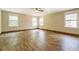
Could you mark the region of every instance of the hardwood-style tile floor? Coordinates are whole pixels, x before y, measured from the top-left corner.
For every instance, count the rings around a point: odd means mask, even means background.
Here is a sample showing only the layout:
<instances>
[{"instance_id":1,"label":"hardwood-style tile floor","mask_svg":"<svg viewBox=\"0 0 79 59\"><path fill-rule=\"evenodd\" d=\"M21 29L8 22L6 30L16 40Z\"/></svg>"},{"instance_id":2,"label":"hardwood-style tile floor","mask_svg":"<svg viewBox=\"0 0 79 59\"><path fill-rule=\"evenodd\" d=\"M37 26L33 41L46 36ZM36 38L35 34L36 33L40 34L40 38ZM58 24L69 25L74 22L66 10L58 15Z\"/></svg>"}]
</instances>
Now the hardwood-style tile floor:
<instances>
[{"instance_id":1,"label":"hardwood-style tile floor","mask_svg":"<svg viewBox=\"0 0 79 59\"><path fill-rule=\"evenodd\" d=\"M43 30L36 29L38 30L34 30L22 31L18 32L6 33L0 35L0 50L3 51L79 51L79 37L67 35L59 33L49 31Z\"/></svg>"}]
</instances>

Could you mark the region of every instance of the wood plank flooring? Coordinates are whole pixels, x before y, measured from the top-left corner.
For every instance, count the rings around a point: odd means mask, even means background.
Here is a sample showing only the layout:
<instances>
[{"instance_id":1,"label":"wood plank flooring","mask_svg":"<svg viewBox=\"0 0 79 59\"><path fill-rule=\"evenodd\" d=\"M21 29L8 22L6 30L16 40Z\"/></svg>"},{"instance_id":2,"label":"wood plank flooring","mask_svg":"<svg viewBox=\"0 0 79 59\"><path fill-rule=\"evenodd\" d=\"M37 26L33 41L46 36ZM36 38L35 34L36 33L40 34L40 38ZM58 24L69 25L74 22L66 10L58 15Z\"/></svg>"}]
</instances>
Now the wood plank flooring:
<instances>
[{"instance_id":1,"label":"wood plank flooring","mask_svg":"<svg viewBox=\"0 0 79 59\"><path fill-rule=\"evenodd\" d=\"M31 30L16 32L1 34L0 37L0 50L3 51L79 51L79 37L78 36L76 37L77 36L72 36L59 33L49 31L37 29L35 30Z\"/></svg>"}]
</instances>

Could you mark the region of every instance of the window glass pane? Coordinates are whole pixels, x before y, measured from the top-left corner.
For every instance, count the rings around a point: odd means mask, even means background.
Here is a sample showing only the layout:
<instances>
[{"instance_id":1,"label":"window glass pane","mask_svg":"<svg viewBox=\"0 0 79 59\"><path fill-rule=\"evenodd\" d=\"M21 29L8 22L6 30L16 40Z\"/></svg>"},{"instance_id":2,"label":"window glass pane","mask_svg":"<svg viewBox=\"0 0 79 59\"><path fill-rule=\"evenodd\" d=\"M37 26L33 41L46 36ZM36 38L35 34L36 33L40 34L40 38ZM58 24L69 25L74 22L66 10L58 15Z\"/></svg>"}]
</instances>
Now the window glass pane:
<instances>
[{"instance_id":1,"label":"window glass pane","mask_svg":"<svg viewBox=\"0 0 79 59\"><path fill-rule=\"evenodd\" d=\"M78 22L74 21L66 21L65 26L66 27L77 27L77 24L76 23Z\"/></svg>"},{"instance_id":2,"label":"window glass pane","mask_svg":"<svg viewBox=\"0 0 79 59\"><path fill-rule=\"evenodd\" d=\"M16 16L9 16L9 20L18 20L18 17Z\"/></svg>"},{"instance_id":3,"label":"window glass pane","mask_svg":"<svg viewBox=\"0 0 79 59\"><path fill-rule=\"evenodd\" d=\"M77 14L70 14L65 16L65 20L77 20Z\"/></svg>"},{"instance_id":4,"label":"window glass pane","mask_svg":"<svg viewBox=\"0 0 79 59\"><path fill-rule=\"evenodd\" d=\"M34 17L32 19L32 24L33 28L36 28L37 26L37 19L38 18Z\"/></svg>"},{"instance_id":5,"label":"window glass pane","mask_svg":"<svg viewBox=\"0 0 79 59\"><path fill-rule=\"evenodd\" d=\"M42 26L44 25L44 18L42 17L40 17L39 21L39 25Z\"/></svg>"}]
</instances>

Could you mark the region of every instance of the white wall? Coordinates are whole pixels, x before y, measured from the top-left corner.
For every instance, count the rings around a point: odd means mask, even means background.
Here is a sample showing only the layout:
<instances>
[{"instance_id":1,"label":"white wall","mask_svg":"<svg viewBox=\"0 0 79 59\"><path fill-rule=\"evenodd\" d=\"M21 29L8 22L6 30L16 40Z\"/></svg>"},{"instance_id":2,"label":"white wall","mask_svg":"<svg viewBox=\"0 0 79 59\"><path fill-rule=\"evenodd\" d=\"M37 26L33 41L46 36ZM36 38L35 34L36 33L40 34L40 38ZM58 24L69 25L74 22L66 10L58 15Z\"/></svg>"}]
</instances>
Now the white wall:
<instances>
[{"instance_id":1,"label":"white wall","mask_svg":"<svg viewBox=\"0 0 79 59\"><path fill-rule=\"evenodd\" d=\"M2 11L2 32L8 31L21 30L28 29L32 29L32 16L31 15L27 15L15 13L6 11ZM9 14L15 14L19 16L19 26L17 27L10 27L8 26L8 22Z\"/></svg>"},{"instance_id":2,"label":"white wall","mask_svg":"<svg viewBox=\"0 0 79 59\"><path fill-rule=\"evenodd\" d=\"M79 24L79 9L76 10L68 11L56 13L52 14L54 13L49 14L45 16L44 17L45 22L44 20L44 25L43 29L46 29L58 31L69 33L75 34L79 34L79 28L70 28L64 27L65 22L64 15L66 12L78 13L78 20L77 18Z\"/></svg>"}]
</instances>

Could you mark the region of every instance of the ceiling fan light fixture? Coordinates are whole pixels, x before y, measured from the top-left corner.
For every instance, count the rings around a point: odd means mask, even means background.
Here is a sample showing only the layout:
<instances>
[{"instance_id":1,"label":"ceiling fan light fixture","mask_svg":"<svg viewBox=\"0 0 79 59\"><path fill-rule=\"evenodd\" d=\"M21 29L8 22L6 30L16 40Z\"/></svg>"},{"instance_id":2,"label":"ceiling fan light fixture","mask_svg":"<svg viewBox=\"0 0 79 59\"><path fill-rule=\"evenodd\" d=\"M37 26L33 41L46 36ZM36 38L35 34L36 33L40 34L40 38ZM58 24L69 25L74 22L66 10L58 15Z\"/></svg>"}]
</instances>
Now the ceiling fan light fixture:
<instances>
[{"instance_id":1,"label":"ceiling fan light fixture","mask_svg":"<svg viewBox=\"0 0 79 59\"><path fill-rule=\"evenodd\" d=\"M45 11L41 8L35 8L35 12L43 12Z\"/></svg>"},{"instance_id":2,"label":"ceiling fan light fixture","mask_svg":"<svg viewBox=\"0 0 79 59\"><path fill-rule=\"evenodd\" d=\"M37 10L35 10L35 12L40 12Z\"/></svg>"}]
</instances>

